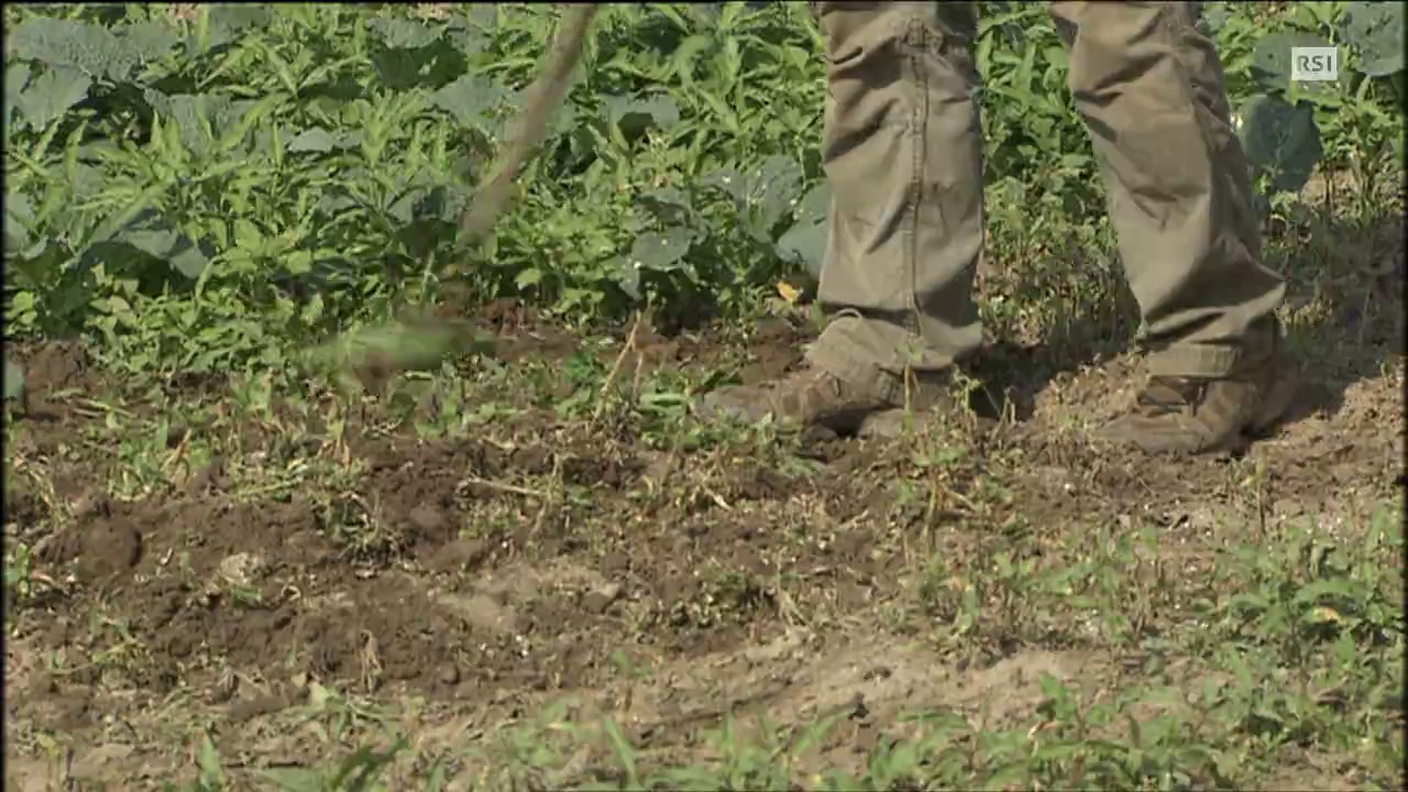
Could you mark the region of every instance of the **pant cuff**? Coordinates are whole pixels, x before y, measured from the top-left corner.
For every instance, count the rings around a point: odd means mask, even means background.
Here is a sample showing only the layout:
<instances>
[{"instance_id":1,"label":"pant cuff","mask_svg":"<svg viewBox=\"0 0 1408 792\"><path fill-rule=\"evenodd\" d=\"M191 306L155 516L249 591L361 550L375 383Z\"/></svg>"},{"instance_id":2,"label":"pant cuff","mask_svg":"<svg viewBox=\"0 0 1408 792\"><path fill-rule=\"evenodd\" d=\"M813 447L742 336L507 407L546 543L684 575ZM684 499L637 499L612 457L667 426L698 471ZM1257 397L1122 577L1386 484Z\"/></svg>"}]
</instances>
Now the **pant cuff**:
<instances>
[{"instance_id":1,"label":"pant cuff","mask_svg":"<svg viewBox=\"0 0 1408 792\"><path fill-rule=\"evenodd\" d=\"M1275 345L1258 345L1254 347L1197 345L1181 345L1169 347L1149 355L1148 370L1151 376L1176 377L1221 378L1233 376L1250 366L1257 365L1274 353Z\"/></svg>"}]
</instances>

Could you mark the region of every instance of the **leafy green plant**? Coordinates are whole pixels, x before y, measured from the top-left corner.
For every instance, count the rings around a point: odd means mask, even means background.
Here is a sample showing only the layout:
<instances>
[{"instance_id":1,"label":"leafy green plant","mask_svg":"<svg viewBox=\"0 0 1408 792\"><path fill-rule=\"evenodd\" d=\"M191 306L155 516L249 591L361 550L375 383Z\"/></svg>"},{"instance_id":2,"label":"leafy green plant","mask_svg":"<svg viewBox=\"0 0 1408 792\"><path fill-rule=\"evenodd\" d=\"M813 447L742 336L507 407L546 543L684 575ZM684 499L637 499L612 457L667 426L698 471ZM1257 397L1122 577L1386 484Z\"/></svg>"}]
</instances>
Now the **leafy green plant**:
<instances>
[{"instance_id":1,"label":"leafy green plant","mask_svg":"<svg viewBox=\"0 0 1408 792\"><path fill-rule=\"evenodd\" d=\"M13 333L48 335L77 332L99 335L110 363L140 372L216 371L249 363L280 368L290 359L285 341L383 320L395 302L432 300L454 256L454 223L547 39L555 12L550 7L505 6L438 21L336 8L211 6L188 21L138 9L94 19L23 11L7 40L7 315ZM610 318L645 300L668 306L707 300L742 307L786 265L773 247L807 178L817 177L811 146L821 94L812 31L791 7L614 7L603 19L566 111L522 182L525 196L469 276L476 295L526 295L562 314ZM814 85L778 104L776 81Z\"/></svg>"},{"instance_id":2,"label":"leafy green plant","mask_svg":"<svg viewBox=\"0 0 1408 792\"><path fill-rule=\"evenodd\" d=\"M4 379L4 399L8 401L20 398L23 393L25 385L24 371L20 366L10 360L7 356L4 360L4 369L3 373Z\"/></svg>"},{"instance_id":3,"label":"leafy green plant","mask_svg":"<svg viewBox=\"0 0 1408 792\"><path fill-rule=\"evenodd\" d=\"M1223 44L1222 55L1237 108L1233 113L1250 160L1273 192L1296 192L1306 183L1317 163L1324 159L1332 167L1350 167L1360 176L1372 173L1382 156L1395 147L1401 156L1402 116L1384 108L1396 104L1401 108L1403 99L1402 8L1390 4L1317 2L1298 4L1270 30L1256 17L1236 13L1224 3L1209 3L1203 21ZM1339 80L1325 83L1292 83L1290 54L1293 46L1336 46L1341 52Z\"/></svg>"},{"instance_id":4,"label":"leafy green plant","mask_svg":"<svg viewBox=\"0 0 1408 792\"><path fill-rule=\"evenodd\" d=\"M99 353L112 366L159 376L253 368L290 371L310 341L386 321L396 305L436 303L455 259L456 218L466 205L554 28L557 11L549 5L501 4L431 15L393 6L196 6L189 15L155 7L17 7L7 12L6 95L5 314L11 337L83 334L100 339ZM519 180L520 198L463 277L473 300L515 296L565 318L609 322L645 305L677 322L752 311L781 277L819 272L826 247L828 196L818 152L824 82L817 27L798 4L615 5L603 10L547 143ZM1218 41L1243 142L1268 191L1298 190L1319 161L1376 180L1383 157L1402 153L1402 11L1390 4L1317 2L1288 7L1209 2L1202 22ZM974 54L981 73L987 179L995 217L1025 216L1033 205L1080 220L1103 215L1103 191L1083 124L1065 87L1065 52L1044 8L983 2ZM1341 80L1331 84L1289 84L1286 59L1290 44L1320 42L1342 47Z\"/></svg>"}]
</instances>

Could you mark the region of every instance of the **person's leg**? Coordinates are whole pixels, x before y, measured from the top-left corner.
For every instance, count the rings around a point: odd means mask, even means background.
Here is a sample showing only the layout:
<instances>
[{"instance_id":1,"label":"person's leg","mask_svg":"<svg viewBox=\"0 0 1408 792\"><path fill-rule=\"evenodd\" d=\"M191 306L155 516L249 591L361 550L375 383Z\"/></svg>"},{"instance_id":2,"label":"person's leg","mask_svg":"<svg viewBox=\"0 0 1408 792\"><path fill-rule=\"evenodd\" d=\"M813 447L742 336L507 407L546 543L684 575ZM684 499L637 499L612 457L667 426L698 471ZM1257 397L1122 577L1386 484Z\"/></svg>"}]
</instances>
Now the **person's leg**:
<instances>
[{"instance_id":1,"label":"person's leg","mask_svg":"<svg viewBox=\"0 0 1408 792\"><path fill-rule=\"evenodd\" d=\"M902 375L907 366L917 371L943 370L978 347L982 336L970 290L983 242L982 151L976 90L980 82L968 48L975 33L974 4L923 2L873 3L820 2L817 16L825 34L828 87L824 125L823 162L834 193L827 258L821 273L817 299L834 318L808 356L814 364L852 381Z\"/></svg>"},{"instance_id":2,"label":"person's leg","mask_svg":"<svg viewBox=\"0 0 1408 792\"><path fill-rule=\"evenodd\" d=\"M983 188L977 89L979 81L970 50L976 27L974 4L927 2L818 2L811 5L826 39L827 94L824 121L823 163L833 191L827 257L820 276L819 302L833 319L807 353L807 369L763 387L725 389L709 396L706 406L754 420L770 413L781 420L852 429L866 414L904 404L906 373L930 382L977 349L983 338L970 292L983 242Z\"/></svg>"},{"instance_id":3,"label":"person's leg","mask_svg":"<svg viewBox=\"0 0 1408 792\"><path fill-rule=\"evenodd\" d=\"M1229 121L1222 71L1213 42L1196 30L1196 3L1052 2L1049 10L1070 53L1069 83L1092 136L1108 187L1109 208L1126 274L1143 314L1151 380L1135 412L1106 427L1103 438L1137 445L1149 451L1202 451L1236 445L1244 432L1273 423L1288 404L1292 378L1279 349L1279 328L1273 314L1284 298L1284 279L1261 263L1247 161Z\"/></svg>"}]
</instances>

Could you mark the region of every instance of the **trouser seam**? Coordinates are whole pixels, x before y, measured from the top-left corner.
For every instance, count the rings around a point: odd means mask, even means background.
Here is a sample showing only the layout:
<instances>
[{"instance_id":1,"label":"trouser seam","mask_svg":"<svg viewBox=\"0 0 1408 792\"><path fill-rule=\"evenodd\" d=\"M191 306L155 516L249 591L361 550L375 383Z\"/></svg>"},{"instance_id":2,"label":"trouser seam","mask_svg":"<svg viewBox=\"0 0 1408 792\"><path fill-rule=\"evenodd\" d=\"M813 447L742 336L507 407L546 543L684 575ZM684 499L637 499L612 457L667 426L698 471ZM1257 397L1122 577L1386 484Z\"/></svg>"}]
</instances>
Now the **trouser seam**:
<instances>
[{"instance_id":1,"label":"trouser seam","mask_svg":"<svg viewBox=\"0 0 1408 792\"><path fill-rule=\"evenodd\" d=\"M918 230L926 151L925 142L929 92L928 75L922 64L925 37L928 33L920 19L911 16L907 20L907 28L903 40L907 49L906 58L913 77L909 82L914 92L910 110L910 125L906 131L912 150L912 162L908 199L904 261L907 311L905 325L907 333L911 340L920 334L919 308L916 297L918 286L917 280ZM900 351L907 358L901 362L901 369L908 366L907 353Z\"/></svg>"}]
</instances>

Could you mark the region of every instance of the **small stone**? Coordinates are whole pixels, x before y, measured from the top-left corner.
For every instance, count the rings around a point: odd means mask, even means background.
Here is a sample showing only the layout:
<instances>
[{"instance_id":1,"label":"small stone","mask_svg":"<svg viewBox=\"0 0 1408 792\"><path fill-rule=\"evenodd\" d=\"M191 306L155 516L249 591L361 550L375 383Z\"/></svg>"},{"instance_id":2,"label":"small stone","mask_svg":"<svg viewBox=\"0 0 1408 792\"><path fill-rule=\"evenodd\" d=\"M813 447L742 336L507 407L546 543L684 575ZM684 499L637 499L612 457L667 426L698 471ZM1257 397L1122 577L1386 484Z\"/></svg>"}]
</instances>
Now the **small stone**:
<instances>
[{"instance_id":1,"label":"small stone","mask_svg":"<svg viewBox=\"0 0 1408 792\"><path fill-rule=\"evenodd\" d=\"M441 669L438 676L440 682L445 685L450 686L458 684L461 678L460 672L457 666L450 664Z\"/></svg>"},{"instance_id":2,"label":"small stone","mask_svg":"<svg viewBox=\"0 0 1408 792\"><path fill-rule=\"evenodd\" d=\"M598 614L603 613L621 596L623 589L619 584L609 583L594 591L588 592L583 596L581 604L584 610Z\"/></svg>"},{"instance_id":3,"label":"small stone","mask_svg":"<svg viewBox=\"0 0 1408 792\"><path fill-rule=\"evenodd\" d=\"M234 586L249 586L261 576L266 566L264 559L255 554L249 553L237 553L223 558L217 568L218 575L226 584Z\"/></svg>"}]
</instances>

